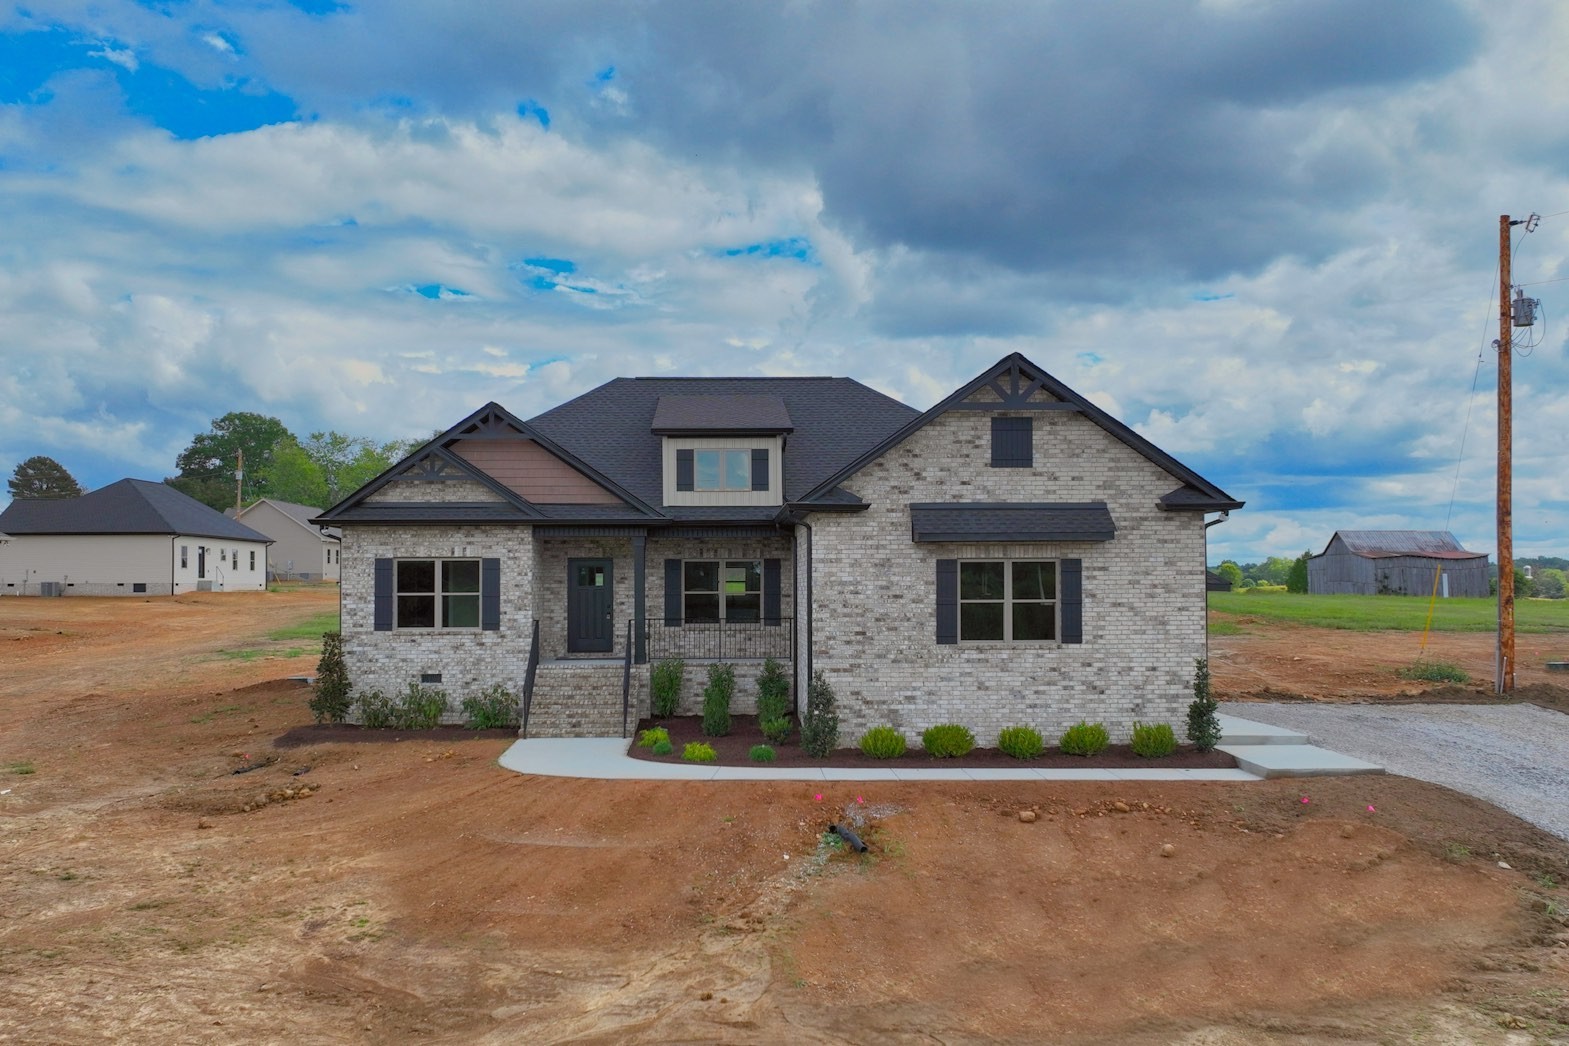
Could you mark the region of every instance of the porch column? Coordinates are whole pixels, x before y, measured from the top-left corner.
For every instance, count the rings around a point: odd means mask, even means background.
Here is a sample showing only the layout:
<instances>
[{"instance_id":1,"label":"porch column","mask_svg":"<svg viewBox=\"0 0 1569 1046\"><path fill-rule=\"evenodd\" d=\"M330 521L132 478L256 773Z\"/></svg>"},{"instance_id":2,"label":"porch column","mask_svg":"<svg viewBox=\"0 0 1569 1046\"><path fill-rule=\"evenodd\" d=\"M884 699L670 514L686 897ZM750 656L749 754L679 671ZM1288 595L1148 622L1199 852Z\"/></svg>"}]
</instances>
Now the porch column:
<instances>
[{"instance_id":1,"label":"porch column","mask_svg":"<svg viewBox=\"0 0 1569 1046\"><path fill-rule=\"evenodd\" d=\"M646 559L646 535L639 533L632 536L634 580L634 661L639 664L647 664L645 575Z\"/></svg>"}]
</instances>

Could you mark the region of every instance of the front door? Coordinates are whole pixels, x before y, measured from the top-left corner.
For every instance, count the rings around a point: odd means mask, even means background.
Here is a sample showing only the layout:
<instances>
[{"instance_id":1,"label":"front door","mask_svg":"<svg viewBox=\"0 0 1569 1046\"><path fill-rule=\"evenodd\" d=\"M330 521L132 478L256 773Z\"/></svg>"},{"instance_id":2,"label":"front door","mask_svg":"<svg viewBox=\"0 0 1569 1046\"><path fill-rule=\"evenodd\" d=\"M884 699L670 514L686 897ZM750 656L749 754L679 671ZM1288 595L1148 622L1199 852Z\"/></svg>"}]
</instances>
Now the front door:
<instances>
[{"instance_id":1,"label":"front door","mask_svg":"<svg viewBox=\"0 0 1569 1046\"><path fill-rule=\"evenodd\" d=\"M568 559L568 578L567 651L573 653L608 652L613 649L614 632L613 621L613 559Z\"/></svg>"},{"instance_id":2,"label":"front door","mask_svg":"<svg viewBox=\"0 0 1569 1046\"><path fill-rule=\"evenodd\" d=\"M206 546L198 546L197 555L197 579L206 579Z\"/></svg>"}]
</instances>

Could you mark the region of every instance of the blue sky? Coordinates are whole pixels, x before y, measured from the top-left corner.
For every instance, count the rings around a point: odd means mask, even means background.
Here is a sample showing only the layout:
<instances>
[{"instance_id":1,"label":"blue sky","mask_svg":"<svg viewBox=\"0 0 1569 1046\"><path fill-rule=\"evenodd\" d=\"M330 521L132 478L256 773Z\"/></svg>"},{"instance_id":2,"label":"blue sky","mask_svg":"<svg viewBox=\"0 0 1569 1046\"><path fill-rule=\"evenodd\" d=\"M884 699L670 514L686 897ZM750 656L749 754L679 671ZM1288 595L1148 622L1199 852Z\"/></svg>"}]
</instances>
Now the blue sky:
<instances>
[{"instance_id":1,"label":"blue sky","mask_svg":"<svg viewBox=\"0 0 1569 1046\"><path fill-rule=\"evenodd\" d=\"M1545 313L1515 360L1515 554L1569 554L1560 447L1569 443L1565 324L1569 272L1569 10L1548 0L1391 2L1370 10L1350 0L1133 0L925 5L895 3L442 5L94 0L0 8L0 469L39 453L59 459L86 485L168 475L191 436L233 409L274 414L298 434L327 428L389 440L441 429L492 398L526 417L619 374L846 374L923 408L1007 353L1019 350L1249 505L1210 533L1212 561L1319 550L1341 528L1451 528L1469 548L1492 551L1497 215L1543 214L1536 232L1516 234L1514 275Z\"/></svg>"}]
</instances>

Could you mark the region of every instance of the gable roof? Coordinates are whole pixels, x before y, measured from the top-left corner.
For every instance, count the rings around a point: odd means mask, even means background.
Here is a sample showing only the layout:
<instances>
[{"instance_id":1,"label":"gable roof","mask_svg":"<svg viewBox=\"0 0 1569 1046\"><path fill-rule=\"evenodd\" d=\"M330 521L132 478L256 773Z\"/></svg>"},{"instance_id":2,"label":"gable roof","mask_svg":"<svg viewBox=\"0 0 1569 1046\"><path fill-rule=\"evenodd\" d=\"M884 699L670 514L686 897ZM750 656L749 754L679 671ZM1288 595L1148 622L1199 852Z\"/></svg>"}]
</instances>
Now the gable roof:
<instances>
[{"instance_id":1,"label":"gable roof","mask_svg":"<svg viewBox=\"0 0 1569 1046\"><path fill-rule=\"evenodd\" d=\"M916 415L898 429L817 484L799 500L808 504L832 492L837 486L942 415L958 407L978 392L988 387L997 397L996 403L979 405L994 410L1040 409L1040 405L1030 406L1035 391L1044 391L1060 402L1049 406L1081 413L1096 425L1180 481L1183 485L1158 501L1167 510L1222 511L1241 508L1244 503L1233 498L1056 379L1021 354L1012 353L925 412Z\"/></svg>"},{"instance_id":2,"label":"gable roof","mask_svg":"<svg viewBox=\"0 0 1569 1046\"><path fill-rule=\"evenodd\" d=\"M1487 557L1487 553L1466 551L1450 531L1391 530L1387 531L1343 530L1335 532L1321 556L1327 553L1335 538L1340 538L1350 553L1367 558L1386 558L1409 556L1455 560Z\"/></svg>"},{"instance_id":3,"label":"gable roof","mask_svg":"<svg viewBox=\"0 0 1569 1046\"><path fill-rule=\"evenodd\" d=\"M186 535L272 544L271 539L163 483L126 478L76 498L15 500L0 516L0 530L15 536L33 535L148 534Z\"/></svg>"},{"instance_id":4,"label":"gable roof","mask_svg":"<svg viewBox=\"0 0 1569 1046\"><path fill-rule=\"evenodd\" d=\"M311 523L311 519L321 514L321 508L265 497L258 500L236 513L233 509L225 509L224 516L240 520L259 505L266 503L296 523L320 537L335 540L341 540L341 530L333 527L320 528Z\"/></svg>"}]
</instances>

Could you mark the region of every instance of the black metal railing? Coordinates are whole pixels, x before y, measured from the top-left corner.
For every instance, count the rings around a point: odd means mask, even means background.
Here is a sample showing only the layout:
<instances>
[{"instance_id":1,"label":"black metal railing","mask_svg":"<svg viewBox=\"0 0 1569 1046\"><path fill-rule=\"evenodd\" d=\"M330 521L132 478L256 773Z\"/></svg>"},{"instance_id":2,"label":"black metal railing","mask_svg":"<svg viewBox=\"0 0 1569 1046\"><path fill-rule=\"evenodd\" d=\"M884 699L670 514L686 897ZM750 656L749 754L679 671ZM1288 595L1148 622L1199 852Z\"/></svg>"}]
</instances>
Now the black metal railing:
<instances>
[{"instance_id":1,"label":"black metal railing","mask_svg":"<svg viewBox=\"0 0 1569 1046\"><path fill-rule=\"evenodd\" d=\"M537 670L540 659L540 644L539 639L540 625L539 620L535 618L533 625L530 651L525 674L521 716L520 736L527 738L529 718Z\"/></svg>"},{"instance_id":2,"label":"black metal railing","mask_svg":"<svg viewBox=\"0 0 1569 1046\"><path fill-rule=\"evenodd\" d=\"M629 701L633 655L634 621L628 621L623 666L623 729L622 736L627 738L629 729Z\"/></svg>"},{"instance_id":3,"label":"black metal railing","mask_svg":"<svg viewBox=\"0 0 1569 1046\"><path fill-rule=\"evenodd\" d=\"M651 661L674 657L686 659L731 660L771 658L788 660L792 652L793 624L792 620L738 622L734 621L674 622L662 619L648 623L648 654Z\"/></svg>"}]
</instances>

